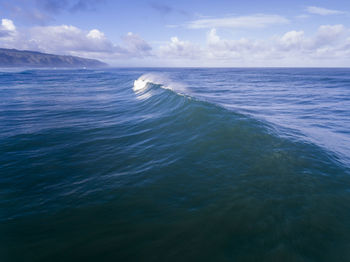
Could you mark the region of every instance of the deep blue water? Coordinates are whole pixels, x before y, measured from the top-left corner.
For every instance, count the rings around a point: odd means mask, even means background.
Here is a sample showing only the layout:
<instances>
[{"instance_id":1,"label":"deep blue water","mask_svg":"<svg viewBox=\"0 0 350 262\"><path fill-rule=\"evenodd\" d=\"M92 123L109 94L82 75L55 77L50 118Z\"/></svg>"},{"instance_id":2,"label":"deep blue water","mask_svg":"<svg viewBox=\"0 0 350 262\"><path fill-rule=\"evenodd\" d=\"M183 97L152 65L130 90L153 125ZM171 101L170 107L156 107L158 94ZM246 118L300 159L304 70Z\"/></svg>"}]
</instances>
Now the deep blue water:
<instances>
[{"instance_id":1,"label":"deep blue water","mask_svg":"<svg viewBox=\"0 0 350 262\"><path fill-rule=\"evenodd\" d=\"M95 70L0 70L0 261L316 261L350 261L350 69L286 69L117 69Z\"/></svg>"}]
</instances>

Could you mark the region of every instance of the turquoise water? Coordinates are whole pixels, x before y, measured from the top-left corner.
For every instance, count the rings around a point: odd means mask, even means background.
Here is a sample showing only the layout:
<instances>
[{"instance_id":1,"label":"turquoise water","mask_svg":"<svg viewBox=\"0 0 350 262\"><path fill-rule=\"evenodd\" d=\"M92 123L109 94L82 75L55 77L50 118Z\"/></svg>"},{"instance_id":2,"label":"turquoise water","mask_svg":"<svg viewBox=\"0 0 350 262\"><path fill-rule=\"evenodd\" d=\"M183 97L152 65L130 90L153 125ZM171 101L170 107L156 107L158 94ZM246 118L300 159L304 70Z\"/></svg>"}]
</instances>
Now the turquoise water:
<instances>
[{"instance_id":1,"label":"turquoise water","mask_svg":"<svg viewBox=\"0 0 350 262\"><path fill-rule=\"evenodd\" d=\"M96 70L19 70L0 70L0 261L350 261L350 69L118 69Z\"/></svg>"}]
</instances>

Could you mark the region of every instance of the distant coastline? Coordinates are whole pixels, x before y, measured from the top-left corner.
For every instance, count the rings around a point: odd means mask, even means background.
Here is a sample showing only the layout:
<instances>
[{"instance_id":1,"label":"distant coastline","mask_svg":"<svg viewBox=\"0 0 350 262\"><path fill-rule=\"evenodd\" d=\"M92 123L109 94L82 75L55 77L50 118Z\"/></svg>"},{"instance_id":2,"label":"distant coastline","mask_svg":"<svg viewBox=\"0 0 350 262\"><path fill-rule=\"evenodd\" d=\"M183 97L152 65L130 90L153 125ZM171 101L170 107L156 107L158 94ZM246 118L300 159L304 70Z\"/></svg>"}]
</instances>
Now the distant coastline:
<instances>
[{"instance_id":1,"label":"distant coastline","mask_svg":"<svg viewBox=\"0 0 350 262\"><path fill-rule=\"evenodd\" d=\"M33 51L25 50L10 49L0 48L0 67L28 67L53 68L57 67L62 68L78 68L82 67L95 68L107 67L107 64L95 59L91 59L83 58L75 56L61 55L50 54Z\"/></svg>"}]
</instances>

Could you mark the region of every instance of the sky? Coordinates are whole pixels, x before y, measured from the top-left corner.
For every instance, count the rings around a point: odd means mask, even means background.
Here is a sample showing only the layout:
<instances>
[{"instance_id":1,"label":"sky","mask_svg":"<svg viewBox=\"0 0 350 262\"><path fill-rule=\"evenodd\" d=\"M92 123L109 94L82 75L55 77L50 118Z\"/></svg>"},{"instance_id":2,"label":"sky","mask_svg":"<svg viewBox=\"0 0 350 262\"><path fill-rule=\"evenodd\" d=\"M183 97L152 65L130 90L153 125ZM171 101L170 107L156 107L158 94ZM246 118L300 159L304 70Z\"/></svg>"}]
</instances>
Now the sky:
<instances>
[{"instance_id":1,"label":"sky","mask_svg":"<svg viewBox=\"0 0 350 262\"><path fill-rule=\"evenodd\" d=\"M334 67L350 67L350 0L321 0L305 1L297 0L291 1L263 0L179 0L175 1L163 0L0 0L0 47L30 50L63 55L74 55L89 58L95 58L117 67Z\"/></svg>"}]
</instances>

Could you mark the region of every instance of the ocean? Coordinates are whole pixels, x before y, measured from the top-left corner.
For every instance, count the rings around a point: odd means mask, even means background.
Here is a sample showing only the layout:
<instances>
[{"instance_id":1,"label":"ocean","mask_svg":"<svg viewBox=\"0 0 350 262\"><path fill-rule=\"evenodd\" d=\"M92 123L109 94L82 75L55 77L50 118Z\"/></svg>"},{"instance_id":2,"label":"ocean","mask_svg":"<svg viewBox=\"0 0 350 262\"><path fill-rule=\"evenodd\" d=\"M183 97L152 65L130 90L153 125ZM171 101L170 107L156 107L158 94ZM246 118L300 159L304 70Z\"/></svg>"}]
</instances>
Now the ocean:
<instances>
[{"instance_id":1,"label":"ocean","mask_svg":"<svg viewBox=\"0 0 350 262\"><path fill-rule=\"evenodd\" d=\"M350 69L304 68L119 68L113 69L58 70L0 69L0 261L274 261L350 261Z\"/></svg>"}]
</instances>

